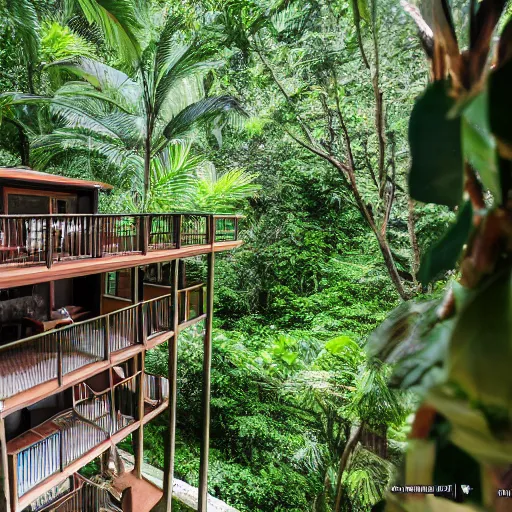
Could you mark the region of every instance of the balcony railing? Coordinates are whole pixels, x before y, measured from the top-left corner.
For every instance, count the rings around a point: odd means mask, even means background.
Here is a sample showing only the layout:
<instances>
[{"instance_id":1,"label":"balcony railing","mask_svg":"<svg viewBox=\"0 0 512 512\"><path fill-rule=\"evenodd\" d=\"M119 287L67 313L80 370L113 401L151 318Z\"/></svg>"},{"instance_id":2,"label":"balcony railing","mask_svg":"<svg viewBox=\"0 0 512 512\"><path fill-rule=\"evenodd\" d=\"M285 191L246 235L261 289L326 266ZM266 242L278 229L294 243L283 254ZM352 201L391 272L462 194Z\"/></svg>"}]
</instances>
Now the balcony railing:
<instances>
[{"instance_id":1,"label":"balcony railing","mask_svg":"<svg viewBox=\"0 0 512 512\"><path fill-rule=\"evenodd\" d=\"M0 265L19 266L45 264L49 268L56 262L71 260L99 258L110 256L136 254L145 254L152 251L175 249L185 246L211 244L215 242L237 241L239 216L219 216L199 214L164 214L110 215L72 214L70 215L0 215Z\"/></svg>"},{"instance_id":2,"label":"balcony railing","mask_svg":"<svg viewBox=\"0 0 512 512\"><path fill-rule=\"evenodd\" d=\"M150 374L144 374L144 394L146 403L151 406L156 407L169 399L169 380L163 377Z\"/></svg>"},{"instance_id":3,"label":"balcony railing","mask_svg":"<svg viewBox=\"0 0 512 512\"><path fill-rule=\"evenodd\" d=\"M73 408L57 415L51 419L8 443L7 448L12 474L16 475L14 489L16 496L16 502L29 491L53 475L58 473L124 428L133 423L139 418L138 407L138 391L142 374L138 373L119 382L111 389L96 394L85 382L74 387L76 400ZM167 379L152 375L144 375L144 402L150 407L144 412L148 412L168 400L169 386Z\"/></svg>"},{"instance_id":4,"label":"balcony railing","mask_svg":"<svg viewBox=\"0 0 512 512\"><path fill-rule=\"evenodd\" d=\"M110 354L143 342L138 328L140 315L146 315L146 323L150 328L151 334L159 334L171 330L169 295L141 303L95 318L23 339L0 347L0 400L4 400L38 385L57 379L60 384L66 375L90 364L109 359Z\"/></svg>"},{"instance_id":5,"label":"balcony railing","mask_svg":"<svg viewBox=\"0 0 512 512\"><path fill-rule=\"evenodd\" d=\"M66 479L25 508L22 512L75 512L79 511L88 512L122 512L118 503L106 489L78 474L74 474L73 476Z\"/></svg>"},{"instance_id":6,"label":"balcony railing","mask_svg":"<svg viewBox=\"0 0 512 512\"><path fill-rule=\"evenodd\" d=\"M79 477L79 483L77 488L67 496L59 501L56 505L45 509L41 512L75 512L79 511L94 512L123 512L119 506L115 502L111 494L105 489L83 477Z\"/></svg>"},{"instance_id":7,"label":"balcony railing","mask_svg":"<svg viewBox=\"0 0 512 512\"><path fill-rule=\"evenodd\" d=\"M142 312L144 320L144 326L147 338L172 330L171 301L171 295L167 295L159 298L146 301L142 307Z\"/></svg>"},{"instance_id":8,"label":"balcony railing","mask_svg":"<svg viewBox=\"0 0 512 512\"><path fill-rule=\"evenodd\" d=\"M201 283L179 290L179 322L182 323L188 322L204 314L205 310L205 305L206 289L204 283Z\"/></svg>"}]
</instances>

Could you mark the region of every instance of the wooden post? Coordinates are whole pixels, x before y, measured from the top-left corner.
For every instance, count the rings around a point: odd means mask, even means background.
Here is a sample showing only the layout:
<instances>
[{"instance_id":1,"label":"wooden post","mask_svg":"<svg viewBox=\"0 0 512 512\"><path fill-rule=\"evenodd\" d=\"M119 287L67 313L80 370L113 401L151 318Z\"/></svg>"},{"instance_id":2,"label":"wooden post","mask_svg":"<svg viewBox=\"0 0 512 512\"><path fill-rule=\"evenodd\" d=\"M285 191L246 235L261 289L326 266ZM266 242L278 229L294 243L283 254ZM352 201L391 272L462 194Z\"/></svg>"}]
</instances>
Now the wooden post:
<instances>
[{"instance_id":1,"label":"wooden post","mask_svg":"<svg viewBox=\"0 0 512 512\"><path fill-rule=\"evenodd\" d=\"M135 446L134 454L135 458L135 465L134 469L136 477L142 479L143 450L144 446L144 432L143 428L144 410L144 395L145 381L144 377L145 365L145 350L140 355L140 368L141 372L139 376L138 405L139 427L137 431L135 432L133 437Z\"/></svg>"},{"instance_id":2,"label":"wooden post","mask_svg":"<svg viewBox=\"0 0 512 512\"><path fill-rule=\"evenodd\" d=\"M204 341L203 376L202 403L202 428L200 458L198 502L198 512L207 512L208 481L209 447L210 433L210 410L211 376L212 338L213 303L214 285L214 276L215 254L213 250L207 255L208 261L207 290L207 305ZM213 240L215 235L212 230Z\"/></svg>"},{"instance_id":3,"label":"wooden post","mask_svg":"<svg viewBox=\"0 0 512 512\"><path fill-rule=\"evenodd\" d=\"M110 314L108 314L103 317L104 321L104 350L105 354L104 359L108 361L110 360Z\"/></svg>"},{"instance_id":4,"label":"wooden post","mask_svg":"<svg viewBox=\"0 0 512 512\"><path fill-rule=\"evenodd\" d=\"M152 222L152 217L149 215L142 217L138 217L138 225L139 233L142 227L141 240L141 249L142 255L146 255L148 251L149 241L150 237L150 233Z\"/></svg>"},{"instance_id":5,"label":"wooden post","mask_svg":"<svg viewBox=\"0 0 512 512\"><path fill-rule=\"evenodd\" d=\"M113 368L108 369L109 383L110 390L111 410L111 426L109 434L109 439L111 438L113 433L117 431L117 419L115 399L115 394L113 374ZM108 468L108 462L107 465Z\"/></svg>"},{"instance_id":6,"label":"wooden post","mask_svg":"<svg viewBox=\"0 0 512 512\"><path fill-rule=\"evenodd\" d=\"M56 339L57 343L57 349L58 353L57 353L58 375L58 385L61 386L63 385L63 357L62 340L61 331L56 331L55 334Z\"/></svg>"},{"instance_id":7,"label":"wooden post","mask_svg":"<svg viewBox=\"0 0 512 512\"><path fill-rule=\"evenodd\" d=\"M8 470L8 461L4 418L0 418L0 512L11 512L11 506Z\"/></svg>"},{"instance_id":8,"label":"wooden post","mask_svg":"<svg viewBox=\"0 0 512 512\"><path fill-rule=\"evenodd\" d=\"M215 243L216 233L216 216L212 215L208 217L207 216L208 230L208 236L209 240L208 240L212 247L213 247Z\"/></svg>"},{"instance_id":9,"label":"wooden post","mask_svg":"<svg viewBox=\"0 0 512 512\"><path fill-rule=\"evenodd\" d=\"M181 247L181 238L182 220L182 216L180 215L175 215L174 218L174 237L176 248L176 249L180 249Z\"/></svg>"},{"instance_id":10,"label":"wooden post","mask_svg":"<svg viewBox=\"0 0 512 512\"><path fill-rule=\"evenodd\" d=\"M52 268L53 260L53 247L52 224L52 218L47 218L46 221L45 246L46 244L46 264L48 269Z\"/></svg>"},{"instance_id":11,"label":"wooden post","mask_svg":"<svg viewBox=\"0 0 512 512\"><path fill-rule=\"evenodd\" d=\"M140 267L135 267L135 278L137 281L136 293L134 296L134 303L138 304L136 309L137 329L138 327L137 338L137 342L146 345L147 339L147 327L145 321L145 317L144 313L146 305L143 303L144 299L144 270Z\"/></svg>"},{"instance_id":12,"label":"wooden post","mask_svg":"<svg viewBox=\"0 0 512 512\"><path fill-rule=\"evenodd\" d=\"M178 348L178 328L179 324L178 309L178 276L179 260L173 260L171 269L172 293L173 335L168 344L169 348L168 367L169 391L169 420L168 437L166 440L166 452L164 476L164 496L165 510L168 512L172 511L172 497L174 466L175 450L177 403L177 370Z\"/></svg>"}]
</instances>

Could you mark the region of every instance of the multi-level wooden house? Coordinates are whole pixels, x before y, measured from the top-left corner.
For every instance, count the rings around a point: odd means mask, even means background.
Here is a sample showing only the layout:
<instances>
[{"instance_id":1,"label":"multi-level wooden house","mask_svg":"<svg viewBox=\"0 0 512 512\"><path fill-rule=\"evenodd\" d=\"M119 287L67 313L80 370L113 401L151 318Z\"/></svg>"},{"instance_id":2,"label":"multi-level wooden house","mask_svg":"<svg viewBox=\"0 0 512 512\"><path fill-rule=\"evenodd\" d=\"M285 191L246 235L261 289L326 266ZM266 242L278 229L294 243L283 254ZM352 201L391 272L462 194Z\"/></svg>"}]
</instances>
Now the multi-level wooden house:
<instances>
[{"instance_id":1,"label":"multi-level wooden house","mask_svg":"<svg viewBox=\"0 0 512 512\"><path fill-rule=\"evenodd\" d=\"M178 332L200 321L204 327L203 424L200 475L199 510L206 510L209 430L209 405L214 253L238 247L238 217L179 213L98 215L99 191L112 188L105 184L60 177L23 169L0 168L0 512L40 511L149 511L159 500L162 505L171 501L176 413L176 383ZM167 439L164 493L142 477L144 425L169 408L170 425ZM168 341L169 353L169 375L163 376L145 373L145 353ZM116 459L116 445L130 436L136 461L133 471L123 472L121 465L107 463ZM85 479L79 471L93 460L100 460L102 473L111 472L112 478L108 485ZM201 257L206 259L206 279L193 281L187 274L183 259Z\"/></svg>"}]
</instances>

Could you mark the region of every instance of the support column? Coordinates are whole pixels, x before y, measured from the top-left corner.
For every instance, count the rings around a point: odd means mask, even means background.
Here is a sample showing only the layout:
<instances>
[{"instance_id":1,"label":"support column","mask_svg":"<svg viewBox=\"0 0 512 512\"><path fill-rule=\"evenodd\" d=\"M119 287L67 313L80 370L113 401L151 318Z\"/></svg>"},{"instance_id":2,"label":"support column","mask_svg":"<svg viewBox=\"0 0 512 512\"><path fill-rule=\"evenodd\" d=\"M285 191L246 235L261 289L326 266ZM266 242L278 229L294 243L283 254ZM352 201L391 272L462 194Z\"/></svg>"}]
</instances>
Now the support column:
<instances>
[{"instance_id":1,"label":"support column","mask_svg":"<svg viewBox=\"0 0 512 512\"><path fill-rule=\"evenodd\" d=\"M173 335L168 344L169 349L168 360L169 400L169 421L168 436L166 444L164 479L163 487L165 508L161 509L168 512L172 511L172 498L175 450L176 426L177 402L177 372L178 350L179 309L178 304L178 278L179 260L173 260L171 270L172 292L171 301L172 309Z\"/></svg>"},{"instance_id":2,"label":"support column","mask_svg":"<svg viewBox=\"0 0 512 512\"><path fill-rule=\"evenodd\" d=\"M138 419L140 423L139 427L133 434L133 442L135 463L134 467L134 471L137 478L142 479L143 452L144 446L144 428L143 424L144 414L144 384L145 360L146 350L144 349L140 356L138 371L141 370L138 393ZM143 301L144 273L140 267L135 267L133 271L134 273L134 293L133 291L134 303L138 304ZM146 339L146 329L144 323L143 310L140 305L136 311L138 322L137 321L138 331L137 335L139 343L145 343Z\"/></svg>"},{"instance_id":3,"label":"support column","mask_svg":"<svg viewBox=\"0 0 512 512\"><path fill-rule=\"evenodd\" d=\"M6 443L5 424L4 418L0 418L0 512L11 512L10 490L9 483L9 473L7 451Z\"/></svg>"},{"instance_id":4,"label":"support column","mask_svg":"<svg viewBox=\"0 0 512 512\"><path fill-rule=\"evenodd\" d=\"M134 457L135 461L134 468L135 476L140 479L142 478L143 451L144 445L144 427L143 423L144 415L144 407L145 403L144 398L145 381L144 377L145 365L145 349L140 355L139 368L141 372L139 376L138 403L137 407L138 411L139 428L133 433L134 449Z\"/></svg>"},{"instance_id":5,"label":"support column","mask_svg":"<svg viewBox=\"0 0 512 512\"><path fill-rule=\"evenodd\" d=\"M211 376L212 338L214 279L215 254L213 250L207 255L208 261L207 290L207 304L204 341L203 378L202 401L202 429L200 459L199 481L198 502L198 512L207 512L208 483L209 446L210 436L210 410Z\"/></svg>"}]
</instances>

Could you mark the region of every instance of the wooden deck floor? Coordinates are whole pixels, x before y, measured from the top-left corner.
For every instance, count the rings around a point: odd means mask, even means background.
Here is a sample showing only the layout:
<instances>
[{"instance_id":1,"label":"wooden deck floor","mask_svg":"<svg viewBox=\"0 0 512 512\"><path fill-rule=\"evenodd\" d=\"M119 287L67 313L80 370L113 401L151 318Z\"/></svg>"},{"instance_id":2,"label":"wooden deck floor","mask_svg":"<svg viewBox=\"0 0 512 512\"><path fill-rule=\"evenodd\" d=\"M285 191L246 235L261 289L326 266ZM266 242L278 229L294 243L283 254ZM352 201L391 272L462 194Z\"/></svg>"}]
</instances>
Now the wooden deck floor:
<instances>
[{"instance_id":1,"label":"wooden deck floor","mask_svg":"<svg viewBox=\"0 0 512 512\"><path fill-rule=\"evenodd\" d=\"M126 472L114 481L114 488L120 492L126 491L129 494L123 498L123 512L150 512L153 507L158 503L163 494L161 490L144 478L138 479L133 472Z\"/></svg>"},{"instance_id":2,"label":"wooden deck floor","mask_svg":"<svg viewBox=\"0 0 512 512\"><path fill-rule=\"evenodd\" d=\"M29 285L50 281L100 273L154 263L168 261L178 258L183 258L216 252L228 251L242 245L243 241L219 242L213 245L202 245L188 246L178 249L164 250L149 252L145 255L138 254L114 256L76 260L56 263L49 270L45 265L22 266L0 266L0 289Z\"/></svg>"}]
</instances>

